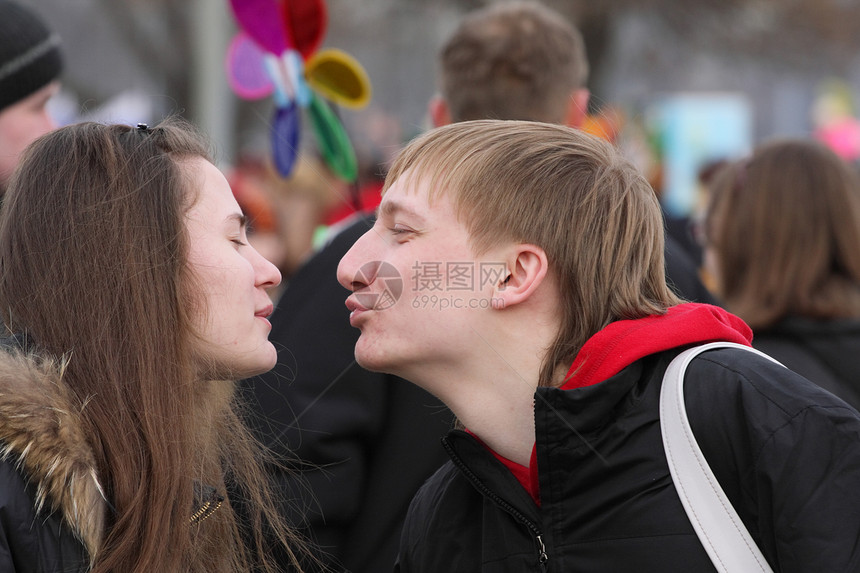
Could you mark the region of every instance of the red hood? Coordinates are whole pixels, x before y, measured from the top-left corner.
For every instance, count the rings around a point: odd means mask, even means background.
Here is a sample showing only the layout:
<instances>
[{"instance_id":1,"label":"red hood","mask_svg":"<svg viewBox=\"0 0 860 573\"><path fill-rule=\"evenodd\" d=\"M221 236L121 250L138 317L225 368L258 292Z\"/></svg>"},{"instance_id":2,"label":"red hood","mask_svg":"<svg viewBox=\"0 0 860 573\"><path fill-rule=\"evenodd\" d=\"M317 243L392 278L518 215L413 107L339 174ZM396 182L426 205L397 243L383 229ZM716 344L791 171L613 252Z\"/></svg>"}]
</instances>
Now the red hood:
<instances>
[{"instance_id":1,"label":"red hood","mask_svg":"<svg viewBox=\"0 0 860 573\"><path fill-rule=\"evenodd\" d=\"M639 319L615 321L591 337L577 355L567 375L567 382L560 388L572 389L596 384L618 373L632 363L646 356L678 347L715 341L727 341L751 346L752 332L748 325L739 318L718 307L704 304L687 303L672 307L663 315L654 315ZM533 447L529 468L501 456L488 447L493 454L510 470L540 506L540 501L537 470L536 451Z\"/></svg>"},{"instance_id":2,"label":"red hood","mask_svg":"<svg viewBox=\"0 0 860 573\"><path fill-rule=\"evenodd\" d=\"M616 374L629 365L646 356L678 347L715 341L728 341L750 346L753 331L741 319L718 307L704 304L687 303L672 307L663 315L653 315L640 319L615 321L591 337L580 350L567 374L567 380L561 389L572 389L596 384Z\"/></svg>"}]
</instances>

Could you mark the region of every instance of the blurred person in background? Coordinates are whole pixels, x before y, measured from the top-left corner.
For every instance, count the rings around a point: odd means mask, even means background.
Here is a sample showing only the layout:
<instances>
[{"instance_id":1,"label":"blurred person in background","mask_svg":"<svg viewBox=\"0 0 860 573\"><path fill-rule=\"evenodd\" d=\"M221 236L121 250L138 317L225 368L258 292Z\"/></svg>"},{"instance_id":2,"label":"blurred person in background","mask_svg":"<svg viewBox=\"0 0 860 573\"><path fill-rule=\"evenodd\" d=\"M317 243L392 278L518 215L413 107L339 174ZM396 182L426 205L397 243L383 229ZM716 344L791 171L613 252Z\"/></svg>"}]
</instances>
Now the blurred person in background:
<instances>
[{"instance_id":1,"label":"blurred person in background","mask_svg":"<svg viewBox=\"0 0 860 573\"><path fill-rule=\"evenodd\" d=\"M731 163L715 175L710 187L711 196L702 234L707 272L712 278L719 296L728 309L745 320L754 330L754 346L860 409L860 181L854 169L825 145L811 140L777 140L760 145L749 158Z\"/></svg>"},{"instance_id":2,"label":"blurred person in background","mask_svg":"<svg viewBox=\"0 0 860 573\"><path fill-rule=\"evenodd\" d=\"M211 161L207 145L198 133L180 120L167 120L154 128L84 123L61 128L36 140L26 151L11 180L0 219L0 303L4 328L15 336L4 340L0 349L0 567L3 572L80 572L109 573L282 571L296 566L304 545L275 511L267 478L258 461L263 454L239 418L233 380L262 372L274 366L277 353L268 339L272 306L266 292L280 281L279 271L247 243L245 219L224 177ZM286 562L272 563L273 546L289 557Z\"/></svg>"},{"instance_id":3,"label":"blurred person in background","mask_svg":"<svg viewBox=\"0 0 860 573\"><path fill-rule=\"evenodd\" d=\"M439 93L429 102L429 114L434 127L461 121L486 118L531 120L580 127L587 117L589 91L586 86L589 67L581 34L560 14L537 2L504 2L471 12L464 17L438 54L439 73L437 79Z\"/></svg>"},{"instance_id":4,"label":"blurred person in background","mask_svg":"<svg viewBox=\"0 0 860 573\"><path fill-rule=\"evenodd\" d=\"M0 0L0 198L4 192L9 179L24 149L38 137L56 128L56 124L48 113L47 103L60 89L59 79L64 65L59 36L50 29L41 16L29 7L12 0Z\"/></svg>"},{"instance_id":5,"label":"blurred person in background","mask_svg":"<svg viewBox=\"0 0 860 573\"><path fill-rule=\"evenodd\" d=\"M360 213L299 269L291 279L272 317L272 340L278 349L278 363L272 371L244 383L257 408L254 417L263 441L279 455L293 452L309 467L304 484L275 468L287 495L306 500L307 526L322 549L331 552L330 565L335 570L368 573L390 570L395 562L402 525L410 499L422 484L448 458L438 442L453 424L451 414L440 401L416 386L394 376L366 371L355 362L354 351L359 332L348 324L349 311L343 303L346 290L336 281L337 264L353 243L373 225L374 214ZM531 119L579 125L586 116L588 93L585 84L589 70L580 33L559 14L535 2L501 4L468 14L439 52L439 96L429 101L429 115L434 123L458 121L471 116ZM298 512L290 518L297 523L305 516Z\"/></svg>"}]
</instances>

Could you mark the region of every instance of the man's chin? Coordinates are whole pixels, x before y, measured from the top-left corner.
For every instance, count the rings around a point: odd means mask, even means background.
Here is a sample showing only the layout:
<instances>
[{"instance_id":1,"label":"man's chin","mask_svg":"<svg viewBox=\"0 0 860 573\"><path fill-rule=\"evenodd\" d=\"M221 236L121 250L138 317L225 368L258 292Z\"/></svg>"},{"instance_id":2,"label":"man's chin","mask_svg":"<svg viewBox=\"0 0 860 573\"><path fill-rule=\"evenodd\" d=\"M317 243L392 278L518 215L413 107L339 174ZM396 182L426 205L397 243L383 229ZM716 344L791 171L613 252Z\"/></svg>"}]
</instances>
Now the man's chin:
<instances>
[{"instance_id":1,"label":"man's chin","mask_svg":"<svg viewBox=\"0 0 860 573\"><path fill-rule=\"evenodd\" d=\"M360 355L357 352L355 356L357 364L366 370L374 372L380 372L385 373L384 363L378 360Z\"/></svg>"},{"instance_id":2,"label":"man's chin","mask_svg":"<svg viewBox=\"0 0 860 573\"><path fill-rule=\"evenodd\" d=\"M363 368L368 371L389 374L397 374L396 369L390 360L382 356L377 353L363 352L358 348L356 348L355 357L357 363Z\"/></svg>"}]
</instances>

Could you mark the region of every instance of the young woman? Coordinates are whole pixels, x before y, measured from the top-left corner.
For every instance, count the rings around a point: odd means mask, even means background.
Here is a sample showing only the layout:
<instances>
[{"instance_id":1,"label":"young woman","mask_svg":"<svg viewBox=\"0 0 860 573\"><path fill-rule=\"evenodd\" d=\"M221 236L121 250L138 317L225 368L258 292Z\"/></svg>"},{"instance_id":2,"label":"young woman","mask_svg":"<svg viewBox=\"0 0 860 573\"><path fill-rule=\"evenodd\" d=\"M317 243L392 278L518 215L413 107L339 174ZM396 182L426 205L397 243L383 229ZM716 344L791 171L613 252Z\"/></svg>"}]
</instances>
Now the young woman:
<instances>
[{"instance_id":1,"label":"young woman","mask_svg":"<svg viewBox=\"0 0 860 573\"><path fill-rule=\"evenodd\" d=\"M275 514L259 466L259 454L237 414L231 380L258 374L273 367L277 353L267 338L272 307L266 291L281 282L278 270L246 243L245 220L224 177L211 162L201 137L182 121L169 120L154 128L86 123L63 128L41 138L27 152L9 187L0 221L0 309L10 337L0 355L0 571L186 572L277 570L266 558L274 544L297 565L299 542Z\"/></svg>"},{"instance_id":2,"label":"young woman","mask_svg":"<svg viewBox=\"0 0 860 573\"><path fill-rule=\"evenodd\" d=\"M706 265L727 308L745 320L755 332L753 345L860 409L860 367L854 357L860 353L860 181L852 168L823 144L804 140L777 140L760 145L750 159L736 162L719 172L711 187L711 201L706 218L704 236Z\"/></svg>"}]
</instances>

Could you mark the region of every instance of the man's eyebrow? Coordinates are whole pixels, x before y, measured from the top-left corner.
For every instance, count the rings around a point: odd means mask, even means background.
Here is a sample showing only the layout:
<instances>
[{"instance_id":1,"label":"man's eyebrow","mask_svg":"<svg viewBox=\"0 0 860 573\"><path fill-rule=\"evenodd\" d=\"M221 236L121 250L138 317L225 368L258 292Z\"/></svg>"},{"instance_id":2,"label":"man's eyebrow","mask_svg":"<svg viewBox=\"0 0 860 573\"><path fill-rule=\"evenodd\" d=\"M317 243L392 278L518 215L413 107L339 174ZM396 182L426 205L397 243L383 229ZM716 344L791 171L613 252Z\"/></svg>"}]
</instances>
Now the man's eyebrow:
<instances>
[{"instance_id":1,"label":"man's eyebrow","mask_svg":"<svg viewBox=\"0 0 860 573\"><path fill-rule=\"evenodd\" d=\"M422 222L424 221L424 217L412 209L394 200L389 200L381 203L377 210L377 216L381 216L392 217L397 214L404 214Z\"/></svg>"}]
</instances>

